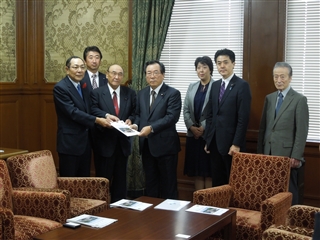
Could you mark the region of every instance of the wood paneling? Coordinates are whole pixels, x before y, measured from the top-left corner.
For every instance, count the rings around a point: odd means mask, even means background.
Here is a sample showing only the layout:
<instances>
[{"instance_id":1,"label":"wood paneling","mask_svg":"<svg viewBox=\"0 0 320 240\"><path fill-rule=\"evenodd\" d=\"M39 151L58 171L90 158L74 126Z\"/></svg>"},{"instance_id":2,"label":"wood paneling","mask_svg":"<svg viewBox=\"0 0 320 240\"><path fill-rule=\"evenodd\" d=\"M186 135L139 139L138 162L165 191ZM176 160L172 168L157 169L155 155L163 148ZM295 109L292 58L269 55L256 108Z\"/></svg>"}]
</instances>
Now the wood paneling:
<instances>
[{"instance_id":1,"label":"wood paneling","mask_svg":"<svg viewBox=\"0 0 320 240\"><path fill-rule=\"evenodd\" d=\"M7 96L0 96L0 147L20 148L19 141L20 126L19 123L21 119L20 110L21 101L21 97L14 95Z\"/></svg>"}]
</instances>

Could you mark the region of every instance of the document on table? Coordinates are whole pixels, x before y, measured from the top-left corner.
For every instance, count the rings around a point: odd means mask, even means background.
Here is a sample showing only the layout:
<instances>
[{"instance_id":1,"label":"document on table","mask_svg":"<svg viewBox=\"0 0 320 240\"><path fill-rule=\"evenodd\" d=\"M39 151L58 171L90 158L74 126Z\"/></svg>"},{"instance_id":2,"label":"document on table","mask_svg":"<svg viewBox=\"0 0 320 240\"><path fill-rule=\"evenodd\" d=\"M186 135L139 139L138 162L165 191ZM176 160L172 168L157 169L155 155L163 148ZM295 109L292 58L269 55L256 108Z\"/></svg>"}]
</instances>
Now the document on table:
<instances>
[{"instance_id":1,"label":"document on table","mask_svg":"<svg viewBox=\"0 0 320 240\"><path fill-rule=\"evenodd\" d=\"M131 209L135 210L142 211L149 207L153 205L154 204L146 203L142 202L133 200L121 199L123 200L120 200L111 204L110 203L110 207L118 207Z\"/></svg>"},{"instance_id":2,"label":"document on table","mask_svg":"<svg viewBox=\"0 0 320 240\"><path fill-rule=\"evenodd\" d=\"M190 201L179 200L167 199L153 208L156 208L154 209L170 210L174 211L178 211L190 203Z\"/></svg>"},{"instance_id":3,"label":"document on table","mask_svg":"<svg viewBox=\"0 0 320 240\"><path fill-rule=\"evenodd\" d=\"M122 121L117 121L119 122L111 122L111 125L119 131L125 135L129 137L134 136L139 134L139 132L131 128L130 127L130 126Z\"/></svg>"},{"instance_id":4,"label":"document on table","mask_svg":"<svg viewBox=\"0 0 320 240\"><path fill-rule=\"evenodd\" d=\"M228 211L228 209L221 208L209 206L201 205L195 205L190 208L185 211L187 211L191 212L207 214L211 215L215 215L219 216Z\"/></svg>"},{"instance_id":5,"label":"document on table","mask_svg":"<svg viewBox=\"0 0 320 240\"><path fill-rule=\"evenodd\" d=\"M111 224L117 221L117 219L108 218L96 216L84 214L78 216L73 218L67 219L67 222L72 222L81 224L92 227L97 228L102 228Z\"/></svg>"}]
</instances>

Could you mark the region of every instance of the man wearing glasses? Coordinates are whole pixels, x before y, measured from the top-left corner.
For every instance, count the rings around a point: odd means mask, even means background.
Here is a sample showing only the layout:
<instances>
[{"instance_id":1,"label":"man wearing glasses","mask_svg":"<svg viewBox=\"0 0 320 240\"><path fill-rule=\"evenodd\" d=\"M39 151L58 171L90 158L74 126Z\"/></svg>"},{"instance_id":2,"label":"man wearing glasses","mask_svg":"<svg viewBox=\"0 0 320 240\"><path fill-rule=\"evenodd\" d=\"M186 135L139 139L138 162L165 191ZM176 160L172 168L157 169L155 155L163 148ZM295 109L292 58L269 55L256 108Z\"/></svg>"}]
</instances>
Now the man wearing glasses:
<instances>
[{"instance_id":1,"label":"man wearing glasses","mask_svg":"<svg viewBox=\"0 0 320 240\"><path fill-rule=\"evenodd\" d=\"M62 177L90 177L91 155L91 144L89 134L89 129L94 127L95 123L104 127L110 126L105 118L101 118L90 115L89 105L84 101L82 89L80 82L83 78L86 69L84 61L80 57L72 56L66 62L66 70L67 76L57 83L54 87L53 92L54 100L58 123L57 138L57 151L59 155L59 172Z\"/></svg>"},{"instance_id":2,"label":"man wearing glasses","mask_svg":"<svg viewBox=\"0 0 320 240\"><path fill-rule=\"evenodd\" d=\"M145 68L146 79L149 86L143 89L137 94L136 118L133 126L138 127L140 134L140 151L142 154L142 162L145 173L146 187L146 195L153 197L178 199L177 182L177 175L178 153L180 150L180 140L175 125L179 120L181 109L181 95L179 91L167 85L163 82L165 75L165 66L160 62L155 60L147 62Z\"/></svg>"},{"instance_id":3,"label":"man wearing glasses","mask_svg":"<svg viewBox=\"0 0 320 240\"><path fill-rule=\"evenodd\" d=\"M126 185L126 174L128 158L131 153L131 139L111 126L107 128L100 128L96 133L95 143L97 151L95 158L96 174L97 177L104 177L110 180L111 203L126 198L127 194ZM129 125L131 125L134 119L136 100L136 95L135 91L125 86L121 86L122 81L124 76L124 72L122 67L116 64L109 66L107 73L108 84L91 92L92 106L91 108L92 114L101 117L105 117L109 122L122 120Z\"/></svg>"}]
</instances>

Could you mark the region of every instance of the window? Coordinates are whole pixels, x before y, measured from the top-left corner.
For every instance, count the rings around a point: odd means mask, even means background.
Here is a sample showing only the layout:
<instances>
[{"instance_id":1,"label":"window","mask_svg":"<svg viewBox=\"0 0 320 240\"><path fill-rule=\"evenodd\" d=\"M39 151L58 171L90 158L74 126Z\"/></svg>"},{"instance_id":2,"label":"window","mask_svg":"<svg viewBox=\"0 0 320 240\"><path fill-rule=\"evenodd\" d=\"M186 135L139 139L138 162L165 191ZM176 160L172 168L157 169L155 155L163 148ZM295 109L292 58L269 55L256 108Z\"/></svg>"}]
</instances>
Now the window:
<instances>
[{"instance_id":1,"label":"window","mask_svg":"<svg viewBox=\"0 0 320 240\"><path fill-rule=\"evenodd\" d=\"M194 1L176 0L173 10L165 44L161 56L160 61L164 63L166 70L165 82L171 86L180 90L182 101L184 100L186 92L190 83L199 81L194 66L194 62L197 57L207 55L214 61L214 54L218 49L228 48L234 51L236 56L236 63L234 72L240 77L242 77L243 54L243 30L244 8L244 0L213 1L201 0ZM182 110L179 121L176 125L178 132L186 132ZM214 63L213 79L217 80L221 78L220 74L216 71Z\"/></svg>"},{"instance_id":2,"label":"window","mask_svg":"<svg viewBox=\"0 0 320 240\"><path fill-rule=\"evenodd\" d=\"M295 0L287 1L287 27L286 34L285 61L291 65L293 69L293 76L291 86L300 93L306 96L308 100L309 112L310 117L308 139L309 142L320 142L320 47L319 43L320 35L320 2L317 0L301 1Z\"/></svg>"}]
</instances>

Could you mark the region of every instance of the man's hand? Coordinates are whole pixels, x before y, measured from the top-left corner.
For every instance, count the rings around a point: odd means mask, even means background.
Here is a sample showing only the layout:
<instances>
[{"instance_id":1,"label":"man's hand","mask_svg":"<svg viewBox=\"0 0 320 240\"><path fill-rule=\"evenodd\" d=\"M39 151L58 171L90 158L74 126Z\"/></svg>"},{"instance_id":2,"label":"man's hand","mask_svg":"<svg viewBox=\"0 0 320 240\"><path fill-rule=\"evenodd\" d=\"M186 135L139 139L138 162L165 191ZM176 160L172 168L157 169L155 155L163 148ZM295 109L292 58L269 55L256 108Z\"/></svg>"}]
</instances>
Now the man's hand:
<instances>
[{"instance_id":1,"label":"man's hand","mask_svg":"<svg viewBox=\"0 0 320 240\"><path fill-rule=\"evenodd\" d=\"M232 145L229 150L228 154L232 156L233 156L234 153L239 152L240 152L240 147L236 146L237 145Z\"/></svg>"},{"instance_id":2,"label":"man's hand","mask_svg":"<svg viewBox=\"0 0 320 240\"><path fill-rule=\"evenodd\" d=\"M152 130L151 126L146 126L142 128L139 134L140 137L145 137L149 135L151 132L151 128Z\"/></svg>"},{"instance_id":3,"label":"man's hand","mask_svg":"<svg viewBox=\"0 0 320 240\"><path fill-rule=\"evenodd\" d=\"M101 125L103 127L111 127L111 125L109 121L105 118L102 118L96 117L95 123Z\"/></svg>"},{"instance_id":4,"label":"man's hand","mask_svg":"<svg viewBox=\"0 0 320 240\"><path fill-rule=\"evenodd\" d=\"M291 168L299 168L301 165L301 161L294 158L292 158L290 159L291 163Z\"/></svg>"},{"instance_id":5,"label":"man's hand","mask_svg":"<svg viewBox=\"0 0 320 240\"><path fill-rule=\"evenodd\" d=\"M132 125L132 123L130 119L126 119L125 124L130 125L128 126Z\"/></svg>"},{"instance_id":6,"label":"man's hand","mask_svg":"<svg viewBox=\"0 0 320 240\"><path fill-rule=\"evenodd\" d=\"M211 151L207 150L207 145L205 145L204 150L208 155L210 152Z\"/></svg>"}]
</instances>

